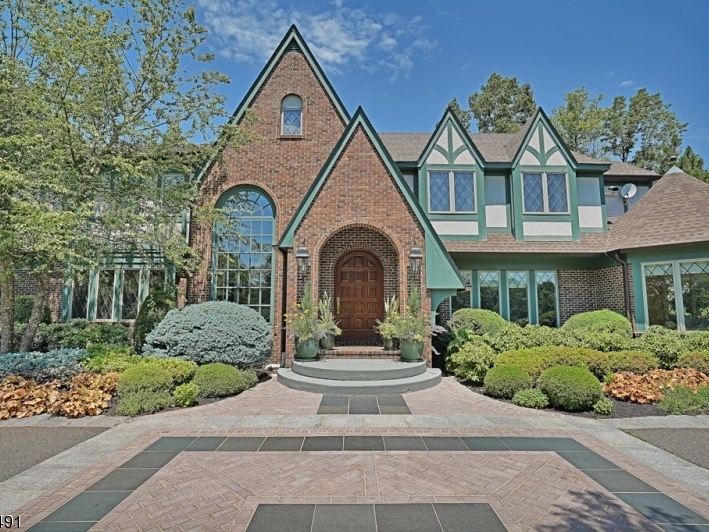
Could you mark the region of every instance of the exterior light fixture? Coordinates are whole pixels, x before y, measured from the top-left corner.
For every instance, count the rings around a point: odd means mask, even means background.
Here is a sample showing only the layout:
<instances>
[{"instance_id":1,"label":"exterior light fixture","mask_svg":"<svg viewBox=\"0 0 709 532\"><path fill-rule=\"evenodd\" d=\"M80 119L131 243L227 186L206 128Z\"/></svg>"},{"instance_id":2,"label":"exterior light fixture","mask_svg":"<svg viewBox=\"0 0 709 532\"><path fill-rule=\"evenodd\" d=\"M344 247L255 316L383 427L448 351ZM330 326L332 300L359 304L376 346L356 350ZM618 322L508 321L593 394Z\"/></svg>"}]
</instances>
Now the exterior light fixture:
<instances>
[{"instance_id":1,"label":"exterior light fixture","mask_svg":"<svg viewBox=\"0 0 709 532\"><path fill-rule=\"evenodd\" d=\"M411 272L415 274L419 272L421 263L423 257L423 253L421 248L416 244L415 240L413 240L412 245L409 256L409 263Z\"/></svg>"},{"instance_id":2,"label":"exterior light fixture","mask_svg":"<svg viewBox=\"0 0 709 532\"><path fill-rule=\"evenodd\" d=\"M299 269L300 273L306 273L308 264L310 256L307 249L305 245L305 239L303 239L300 246L296 250L295 256Z\"/></svg>"}]
</instances>

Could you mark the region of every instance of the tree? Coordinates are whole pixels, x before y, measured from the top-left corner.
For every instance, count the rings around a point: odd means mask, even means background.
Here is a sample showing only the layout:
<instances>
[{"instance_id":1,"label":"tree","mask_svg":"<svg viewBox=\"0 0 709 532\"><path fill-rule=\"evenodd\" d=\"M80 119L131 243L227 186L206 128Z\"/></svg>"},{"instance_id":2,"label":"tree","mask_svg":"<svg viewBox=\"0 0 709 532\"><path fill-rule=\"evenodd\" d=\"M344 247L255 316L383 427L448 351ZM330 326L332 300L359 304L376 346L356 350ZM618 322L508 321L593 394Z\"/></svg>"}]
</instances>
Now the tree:
<instances>
[{"instance_id":1,"label":"tree","mask_svg":"<svg viewBox=\"0 0 709 532\"><path fill-rule=\"evenodd\" d=\"M709 172L705 167L703 158L698 154L694 152L690 145L684 151L677 160L677 166L682 169L685 173L689 174L702 180L709 183Z\"/></svg>"},{"instance_id":2,"label":"tree","mask_svg":"<svg viewBox=\"0 0 709 532\"><path fill-rule=\"evenodd\" d=\"M0 44L3 48L0 65L0 352L5 353L13 348L14 299L11 287L15 270L27 269L37 277L39 284L32 315L20 348L27 349L40 320L50 274L70 263L76 270L96 265L103 256L118 251L148 258L162 254L179 269L195 268L184 237L176 227L175 220L195 199L195 186L182 176L191 176L197 166L215 150L235 138L233 125L220 132L215 124L224 116L223 98L214 92L217 84L228 80L223 75L202 68L214 57L198 53L206 31L197 24L194 10L181 0L102 0L96 3L79 0L0 0ZM190 139L217 137L222 142L207 149L196 149Z\"/></svg>"},{"instance_id":3,"label":"tree","mask_svg":"<svg viewBox=\"0 0 709 532\"><path fill-rule=\"evenodd\" d=\"M606 148L603 142L605 118L608 111L599 104L606 97L601 94L592 99L587 89L581 87L564 95L565 104L552 110L551 119L555 127L569 149L600 159L606 155Z\"/></svg>"},{"instance_id":4,"label":"tree","mask_svg":"<svg viewBox=\"0 0 709 532\"><path fill-rule=\"evenodd\" d=\"M670 109L670 105L663 102L659 93L651 94L643 88L628 100L623 96L616 96L607 114L605 124L606 132L603 139L611 153L617 156L624 162L629 162L658 173L669 167L671 157L679 155L682 136L687 127L687 123L681 123Z\"/></svg>"},{"instance_id":5,"label":"tree","mask_svg":"<svg viewBox=\"0 0 709 532\"><path fill-rule=\"evenodd\" d=\"M457 98L453 98L448 105L466 130L470 130L470 125L471 117L470 112L461 108L457 100Z\"/></svg>"},{"instance_id":6,"label":"tree","mask_svg":"<svg viewBox=\"0 0 709 532\"><path fill-rule=\"evenodd\" d=\"M478 131L482 132L505 133L515 133L532 116L537 107L531 87L528 83L520 85L515 77L509 78L494 72L485 84L481 86L480 92L472 93L469 97L470 112L477 122Z\"/></svg>"}]
</instances>

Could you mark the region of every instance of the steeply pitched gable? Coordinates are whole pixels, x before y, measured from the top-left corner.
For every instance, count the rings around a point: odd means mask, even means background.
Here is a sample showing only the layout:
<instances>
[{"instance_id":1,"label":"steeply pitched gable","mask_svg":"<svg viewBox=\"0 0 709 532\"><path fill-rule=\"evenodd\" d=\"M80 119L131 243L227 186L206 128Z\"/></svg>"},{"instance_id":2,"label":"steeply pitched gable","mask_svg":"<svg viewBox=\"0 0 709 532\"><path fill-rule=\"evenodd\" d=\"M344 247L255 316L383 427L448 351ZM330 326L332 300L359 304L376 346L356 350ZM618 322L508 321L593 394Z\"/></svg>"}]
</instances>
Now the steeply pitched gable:
<instances>
[{"instance_id":1,"label":"steeply pitched gable","mask_svg":"<svg viewBox=\"0 0 709 532\"><path fill-rule=\"evenodd\" d=\"M450 106L445 111L442 117L419 157L418 163L419 167L428 161L437 164L477 164L484 168L484 159L480 152L471 140L467 132Z\"/></svg>"},{"instance_id":2,"label":"steeply pitched gable","mask_svg":"<svg viewBox=\"0 0 709 532\"><path fill-rule=\"evenodd\" d=\"M513 165L522 164L549 165L556 166L568 164L576 170L577 162L572 153L566 146L549 119L540 107L515 136L508 146L508 151L514 150ZM520 142L515 150L516 142Z\"/></svg>"}]
</instances>

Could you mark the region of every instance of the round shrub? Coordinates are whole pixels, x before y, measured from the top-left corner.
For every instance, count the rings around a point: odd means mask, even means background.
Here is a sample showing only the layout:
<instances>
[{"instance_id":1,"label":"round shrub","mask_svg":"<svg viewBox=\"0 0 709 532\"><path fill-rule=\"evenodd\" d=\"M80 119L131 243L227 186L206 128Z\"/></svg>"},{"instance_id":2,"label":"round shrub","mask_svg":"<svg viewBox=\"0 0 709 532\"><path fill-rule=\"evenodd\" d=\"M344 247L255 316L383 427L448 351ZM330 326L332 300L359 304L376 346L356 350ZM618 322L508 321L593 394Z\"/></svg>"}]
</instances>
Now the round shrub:
<instances>
[{"instance_id":1,"label":"round shrub","mask_svg":"<svg viewBox=\"0 0 709 532\"><path fill-rule=\"evenodd\" d=\"M193 383L198 386L201 396L206 397L225 397L235 395L254 385L257 381L256 374L252 371L242 371L232 366L222 363L211 363L198 367L193 380Z\"/></svg>"},{"instance_id":2,"label":"round shrub","mask_svg":"<svg viewBox=\"0 0 709 532\"><path fill-rule=\"evenodd\" d=\"M513 396L512 401L515 405L528 408L543 409L549 406L549 401L547 396L539 389L526 389L518 392Z\"/></svg>"},{"instance_id":3,"label":"round shrub","mask_svg":"<svg viewBox=\"0 0 709 532\"><path fill-rule=\"evenodd\" d=\"M637 374L644 374L658 367L657 359L650 353L646 351L638 351L629 350L609 353L610 371L614 373L623 371L630 372Z\"/></svg>"},{"instance_id":4,"label":"round shrub","mask_svg":"<svg viewBox=\"0 0 709 532\"><path fill-rule=\"evenodd\" d=\"M563 324L562 328L569 331L580 330L588 330L596 332L604 332L623 335L627 337L632 337L633 333L633 329L631 324L625 316L611 310L603 309L604 310L591 311L579 313L572 316Z\"/></svg>"},{"instance_id":5,"label":"round shrub","mask_svg":"<svg viewBox=\"0 0 709 532\"><path fill-rule=\"evenodd\" d=\"M141 358L141 364L153 365L165 369L171 376L174 385L179 385L186 382L193 378L197 369L197 365L194 361L175 358L149 357Z\"/></svg>"},{"instance_id":6,"label":"round shrub","mask_svg":"<svg viewBox=\"0 0 709 532\"><path fill-rule=\"evenodd\" d=\"M683 353L678 357L677 366L679 368L690 368L695 369L709 376L709 350L702 351L694 351Z\"/></svg>"},{"instance_id":7,"label":"round shrub","mask_svg":"<svg viewBox=\"0 0 709 532\"><path fill-rule=\"evenodd\" d=\"M589 369L600 381L609 371L609 354L590 349L561 346L544 346L501 353L496 360L496 365L513 366L522 369L531 375L535 381L545 369L555 366L583 366Z\"/></svg>"},{"instance_id":8,"label":"round shrub","mask_svg":"<svg viewBox=\"0 0 709 532\"><path fill-rule=\"evenodd\" d=\"M506 327L508 322L498 314L490 310L465 308L455 311L448 323L452 331L463 330L469 330L480 335L487 333L494 333Z\"/></svg>"},{"instance_id":9,"label":"round shrub","mask_svg":"<svg viewBox=\"0 0 709 532\"><path fill-rule=\"evenodd\" d=\"M155 392L151 391L138 391L119 397L117 408L117 413L121 415L132 416L157 412L172 405L173 399L169 392L163 390Z\"/></svg>"},{"instance_id":10,"label":"round shrub","mask_svg":"<svg viewBox=\"0 0 709 532\"><path fill-rule=\"evenodd\" d=\"M593 405L593 412L600 415L608 415L612 414L614 408L614 404L608 397L603 397Z\"/></svg>"},{"instance_id":11,"label":"round shrub","mask_svg":"<svg viewBox=\"0 0 709 532\"><path fill-rule=\"evenodd\" d=\"M251 308L233 303L221 301L189 305L179 310L175 309L170 311L155 329L146 336L146 342L143 348L143 354L149 356L178 357L192 360L200 364L215 362L221 362L244 368L261 366L271 353L272 343L272 332L270 327L261 315Z\"/></svg>"},{"instance_id":12,"label":"round shrub","mask_svg":"<svg viewBox=\"0 0 709 532\"><path fill-rule=\"evenodd\" d=\"M507 366L495 366L488 371L484 380L485 393L493 397L510 399L518 392L532 387L532 379L530 375L520 368Z\"/></svg>"},{"instance_id":13,"label":"round shrub","mask_svg":"<svg viewBox=\"0 0 709 532\"><path fill-rule=\"evenodd\" d=\"M184 407L189 407L195 404L199 395L199 389L197 385L193 383L185 383L177 386L173 392L173 397L175 406Z\"/></svg>"},{"instance_id":14,"label":"round shrub","mask_svg":"<svg viewBox=\"0 0 709 532\"><path fill-rule=\"evenodd\" d=\"M145 338L163 319L168 312L176 307L175 299L173 294L165 291L156 291L150 293L142 303L134 324L133 337L133 344L139 352L145 342Z\"/></svg>"},{"instance_id":15,"label":"round shrub","mask_svg":"<svg viewBox=\"0 0 709 532\"><path fill-rule=\"evenodd\" d=\"M447 370L457 377L467 379L475 383L482 383L488 370L494 365L496 354L493 349L486 344L480 337L472 337L456 352L449 357L447 361Z\"/></svg>"},{"instance_id":16,"label":"round shrub","mask_svg":"<svg viewBox=\"0 0 709 532\"><path fill-rule=\"evenodd\" d=\"M602 386L598 379L586 368L574 366L557 366L545 370L540 376L538 382L538 388L548 396L551 406L565 410L572 411L588 410L603 397Z\"/></svg>"},{"instance_id":17,"label":"round shrub","mask_svg":"<svg viewBox=\"0 0 709 532\"><path fill-rule=\"evenodd\" d=\"M118 396L125 396L137 393L155 393L164 392L169 393L173 386L173 380L169 371L156 365L150 364L140 364L127 369L120 377L118 383Z\"/></svg>"},{"instance_id":18,"label":"round shrub","mask_svg":"<svg viewBox=\"0 0 709 532\"><path fill-rule=\"evenodd\" d=\"M648 328L646 332L642 335L638 343L641 349L651 352L657 359L662 369L671 369L675 367L679 356L683 353L689 350L686 344L686 335L674 330L671 330L661 326L653 325Z\"/></svg>"}]
</instances>

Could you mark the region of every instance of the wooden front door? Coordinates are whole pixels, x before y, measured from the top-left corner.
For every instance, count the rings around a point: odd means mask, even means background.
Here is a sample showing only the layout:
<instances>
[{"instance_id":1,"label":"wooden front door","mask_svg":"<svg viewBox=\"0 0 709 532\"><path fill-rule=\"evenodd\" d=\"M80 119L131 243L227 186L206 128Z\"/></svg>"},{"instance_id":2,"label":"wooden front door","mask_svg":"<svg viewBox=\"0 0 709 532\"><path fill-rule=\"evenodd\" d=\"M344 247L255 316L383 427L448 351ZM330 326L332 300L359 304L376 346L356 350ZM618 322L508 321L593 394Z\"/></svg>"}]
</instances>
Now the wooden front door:
<instances>
[{"instance_id":1,"label":"wooden front door","mask_svg":"<svg viewBox=\"0 0 709 532\"><path fill-rule=\"evenodd\" d=\"M383 273L381 264L378 259L368 252L360 250L350 252L344 255L338 262L335 269L335 277L336 317L342 330L340 341L344 343L377 343L378 335L374 329L377 324L376 319L383 320Z\"/></svg>"}]
</instances>

